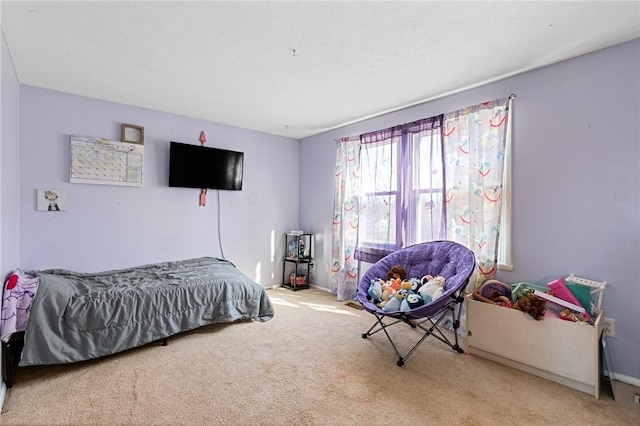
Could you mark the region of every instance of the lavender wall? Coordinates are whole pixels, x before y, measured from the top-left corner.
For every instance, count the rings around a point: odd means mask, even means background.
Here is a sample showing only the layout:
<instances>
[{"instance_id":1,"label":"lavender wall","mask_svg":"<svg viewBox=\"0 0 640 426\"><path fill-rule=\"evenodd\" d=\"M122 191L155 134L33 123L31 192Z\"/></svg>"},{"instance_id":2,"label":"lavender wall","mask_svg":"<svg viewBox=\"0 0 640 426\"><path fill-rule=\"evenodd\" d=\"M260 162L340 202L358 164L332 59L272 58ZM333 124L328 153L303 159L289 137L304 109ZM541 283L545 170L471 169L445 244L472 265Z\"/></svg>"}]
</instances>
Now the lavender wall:
<instances>
[{"instance_id":1,"label":"lavender wall","mask_svg":"<svg viewBox=\"0 0 640 426\"><path fill-rule=\"evenodd\" d=\"M0 109L1 113L0 126L1 131L0 152L0 272L2 279L19 265L20 247L20 237L19 233L20 221L20 211L19 202L20 196L18 183L20 170L19 157L19 85L4 36L2 33L1 48L1 66Z\"/></svg>"},{"instance_id":2,"label":"lavender wall","mask_svg":"<svg viewBox=\"0 0 640 426\"><path fill-rule=\"evenodd\" d=\"M300 180L300 228L317 234L316 261L316 282L329 287L328 266L331 262L331 224L333 204L332 188L336 149L334 139L355 135L435 115L515 93L517 97L514 105L513 222L513 260L515 267L512 272L500 272L498 278L507 282L548 283L551 279L572 274L609 283L603 302L605 316L616 319L616 337L609 339L615 373L640 386L640 308L640 123L640 39L561 63L328 132L302 140L300 146L300 162L305 165Z\"/></svg>"},{"instance_id":3,"label":"lavender wall","mask_svg":"<svg viewBox=\"0 0 640 426\"><path fill-rule=\"evenodd\" d=\"M62 268L90 272L202 256L222 256L218 239L219 225L224 255L246 274L265 286L280 283L282 246L281 237L286 230L298 228L297 175L298 141L248 130L22 85L20 92L20 128L21 168L20 181L21 237L20 266L27 269ZM143 188L69 183L70 135L87 136L119 140L121 122L145 127ZM199 189L168 188L169 142L174 141L197 144L201 129L207 133L206 146L244 151L244 183L242 191L220 191L220 224L218 220L217 191L209 190L206 207L198 206ZM38 188L67 189L68 212L36 212L36 192Z\"/></svg>"},{"instance_id":4,"label":"lavender wall","mask_svg":"<svg viewBox=\"0 0 640 426\"><path fill-rule=\"evenodd\" d=\"M18 184L20 167L19 160L19 85L4 35L2 33L0 47L0 134L0 272L2 280L19 265L20 247L20 212L19 201L20 197ZM6 387L0 376L0 409L3 404Z\"/></svg>"}]
</instances>

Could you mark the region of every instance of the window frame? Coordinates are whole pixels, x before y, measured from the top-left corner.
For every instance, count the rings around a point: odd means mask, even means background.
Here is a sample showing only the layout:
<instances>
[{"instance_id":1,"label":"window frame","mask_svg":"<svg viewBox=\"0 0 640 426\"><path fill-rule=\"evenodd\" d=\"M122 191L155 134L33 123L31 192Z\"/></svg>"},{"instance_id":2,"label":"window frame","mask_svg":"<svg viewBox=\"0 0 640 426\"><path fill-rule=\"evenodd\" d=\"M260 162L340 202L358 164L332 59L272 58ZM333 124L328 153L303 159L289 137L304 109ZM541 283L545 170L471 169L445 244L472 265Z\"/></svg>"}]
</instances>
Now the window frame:
<instances>
[{"instance_id":1,"label":"window frame","mask_svg":"<svg viewBox=\"0 0 640 426\"><path fill-rule=\"evenodd\" d=\"M423 138L426 131L431 138L435 135L438 139L435 143L442 144L441 130L442 116L438 116L390 129L383 137L373 139L367 143L363 143L361 154L367 151L367 144L386 145L396 144L396 153L397 159L395 172L396 190L362 192L361 196L368 197L395 195L395 241L385 243L363 240L360 233L356 251L356 259L370 262L366 255L362 255L362 250L372 252L373 257L388 254L401 248L418 242L417 233L415 222L418 207L413 203L405 203L405 198L418 199L413 195L426 194L440 192L444 198L444 175L442 179L442 188L429 188L416 186L416 179L411 173L419 162L415 161L416 144L421 143L414 138ZM403 235L403 220L408 221L406 229L407 235ZM442 158L442 149L440 145L440 158ZM361 160L361 167L365 163ZM366 175L363 171L361 176Z\"/></svg>"}]
</instances>

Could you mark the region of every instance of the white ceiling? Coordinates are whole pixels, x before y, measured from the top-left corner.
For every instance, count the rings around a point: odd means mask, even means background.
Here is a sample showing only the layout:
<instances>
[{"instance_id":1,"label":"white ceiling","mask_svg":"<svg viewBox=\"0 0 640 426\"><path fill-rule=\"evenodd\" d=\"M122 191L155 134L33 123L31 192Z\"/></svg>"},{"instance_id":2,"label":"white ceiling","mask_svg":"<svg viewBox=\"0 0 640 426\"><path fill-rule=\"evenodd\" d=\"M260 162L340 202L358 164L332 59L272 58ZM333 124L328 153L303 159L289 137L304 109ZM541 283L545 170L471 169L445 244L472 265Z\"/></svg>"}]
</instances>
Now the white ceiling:
<instances>
[{"instance_id":1,"label":"white ceiling","mask_svg":"<svg viewBox=\"0 0 640 426\"><path fill-rule=\"evenodd\" d=\"M1 1L2 27L20 83L226 124L299 139L357 121L433 99L640 37L640 1L557 1L469 2L447 1L398 2L390 1L329 2L318 1L204 2L129 1L112 2L98 1L64 2Z\"/></svg>"}]
</instances>

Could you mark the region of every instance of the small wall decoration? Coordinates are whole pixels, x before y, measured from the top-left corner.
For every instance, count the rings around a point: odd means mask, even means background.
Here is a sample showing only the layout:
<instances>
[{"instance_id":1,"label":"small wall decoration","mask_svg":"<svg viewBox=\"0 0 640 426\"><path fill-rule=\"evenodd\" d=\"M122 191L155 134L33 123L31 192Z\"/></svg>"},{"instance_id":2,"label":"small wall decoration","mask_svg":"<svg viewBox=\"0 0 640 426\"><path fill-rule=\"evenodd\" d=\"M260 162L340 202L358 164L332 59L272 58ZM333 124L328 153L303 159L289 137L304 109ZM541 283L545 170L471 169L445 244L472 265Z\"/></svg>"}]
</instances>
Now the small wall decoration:
<instances>
[{"instance_id":1,"label":"small wall decoration","mask_svg":"<svg viewBox=\"0 0 640 426\"><path fill-rule=\"evenodd\" d=\"M62 189L37 189L37 211L67 211L67 199L66 190Z\"/></svg>"},{"instance_id":2,"label":"small wall decoration","mask_svg":"<svg viewBox=\"0 0 640 426\"><path fill-rule=\"evenodd\" d=\"M134 143L144 145L144 127L130 124L123 123L121 126L121 141L123 142Z\"/></svg>"}]
</instances>

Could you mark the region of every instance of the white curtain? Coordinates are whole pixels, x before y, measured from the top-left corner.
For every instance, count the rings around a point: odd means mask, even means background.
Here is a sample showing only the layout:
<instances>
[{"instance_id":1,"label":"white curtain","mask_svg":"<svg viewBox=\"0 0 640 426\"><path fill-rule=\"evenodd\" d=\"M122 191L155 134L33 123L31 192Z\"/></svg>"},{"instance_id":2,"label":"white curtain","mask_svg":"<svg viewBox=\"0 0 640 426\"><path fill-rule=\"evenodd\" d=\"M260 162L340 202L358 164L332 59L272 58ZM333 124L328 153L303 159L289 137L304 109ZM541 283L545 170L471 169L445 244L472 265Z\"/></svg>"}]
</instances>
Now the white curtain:
<instances>
[{"instance_id":1,"label":"white curtain","mask_svg":"<svg viewBox=\"0 0 640 426\"><path fill-rule=\"evenodd\" d=\"M358 268L358 262L354 256L357 240L359 221L359 205L358 198L360 191L360 137L341 138L337 142L337 153L334 180L334 202L332 244L331 284L332 292L336 295L338 300L355 300L359 281Z\"/></svg>"},{"instance_id":2,"label":"white curtain","mask_svg":"<svg viewBox=\"0 0 640 426\"><path fill-rule=\"evenodd\" d=\"M508 123L508 112L509 98L504 98L445 114L443 126L443 141L445 164L447 238L467 246L475 253L477 263L476 282L469 284L478 285L487 279L495 277L497 267L498 243L503 197L503 175Z\"/></svg>"}]
</instances>

